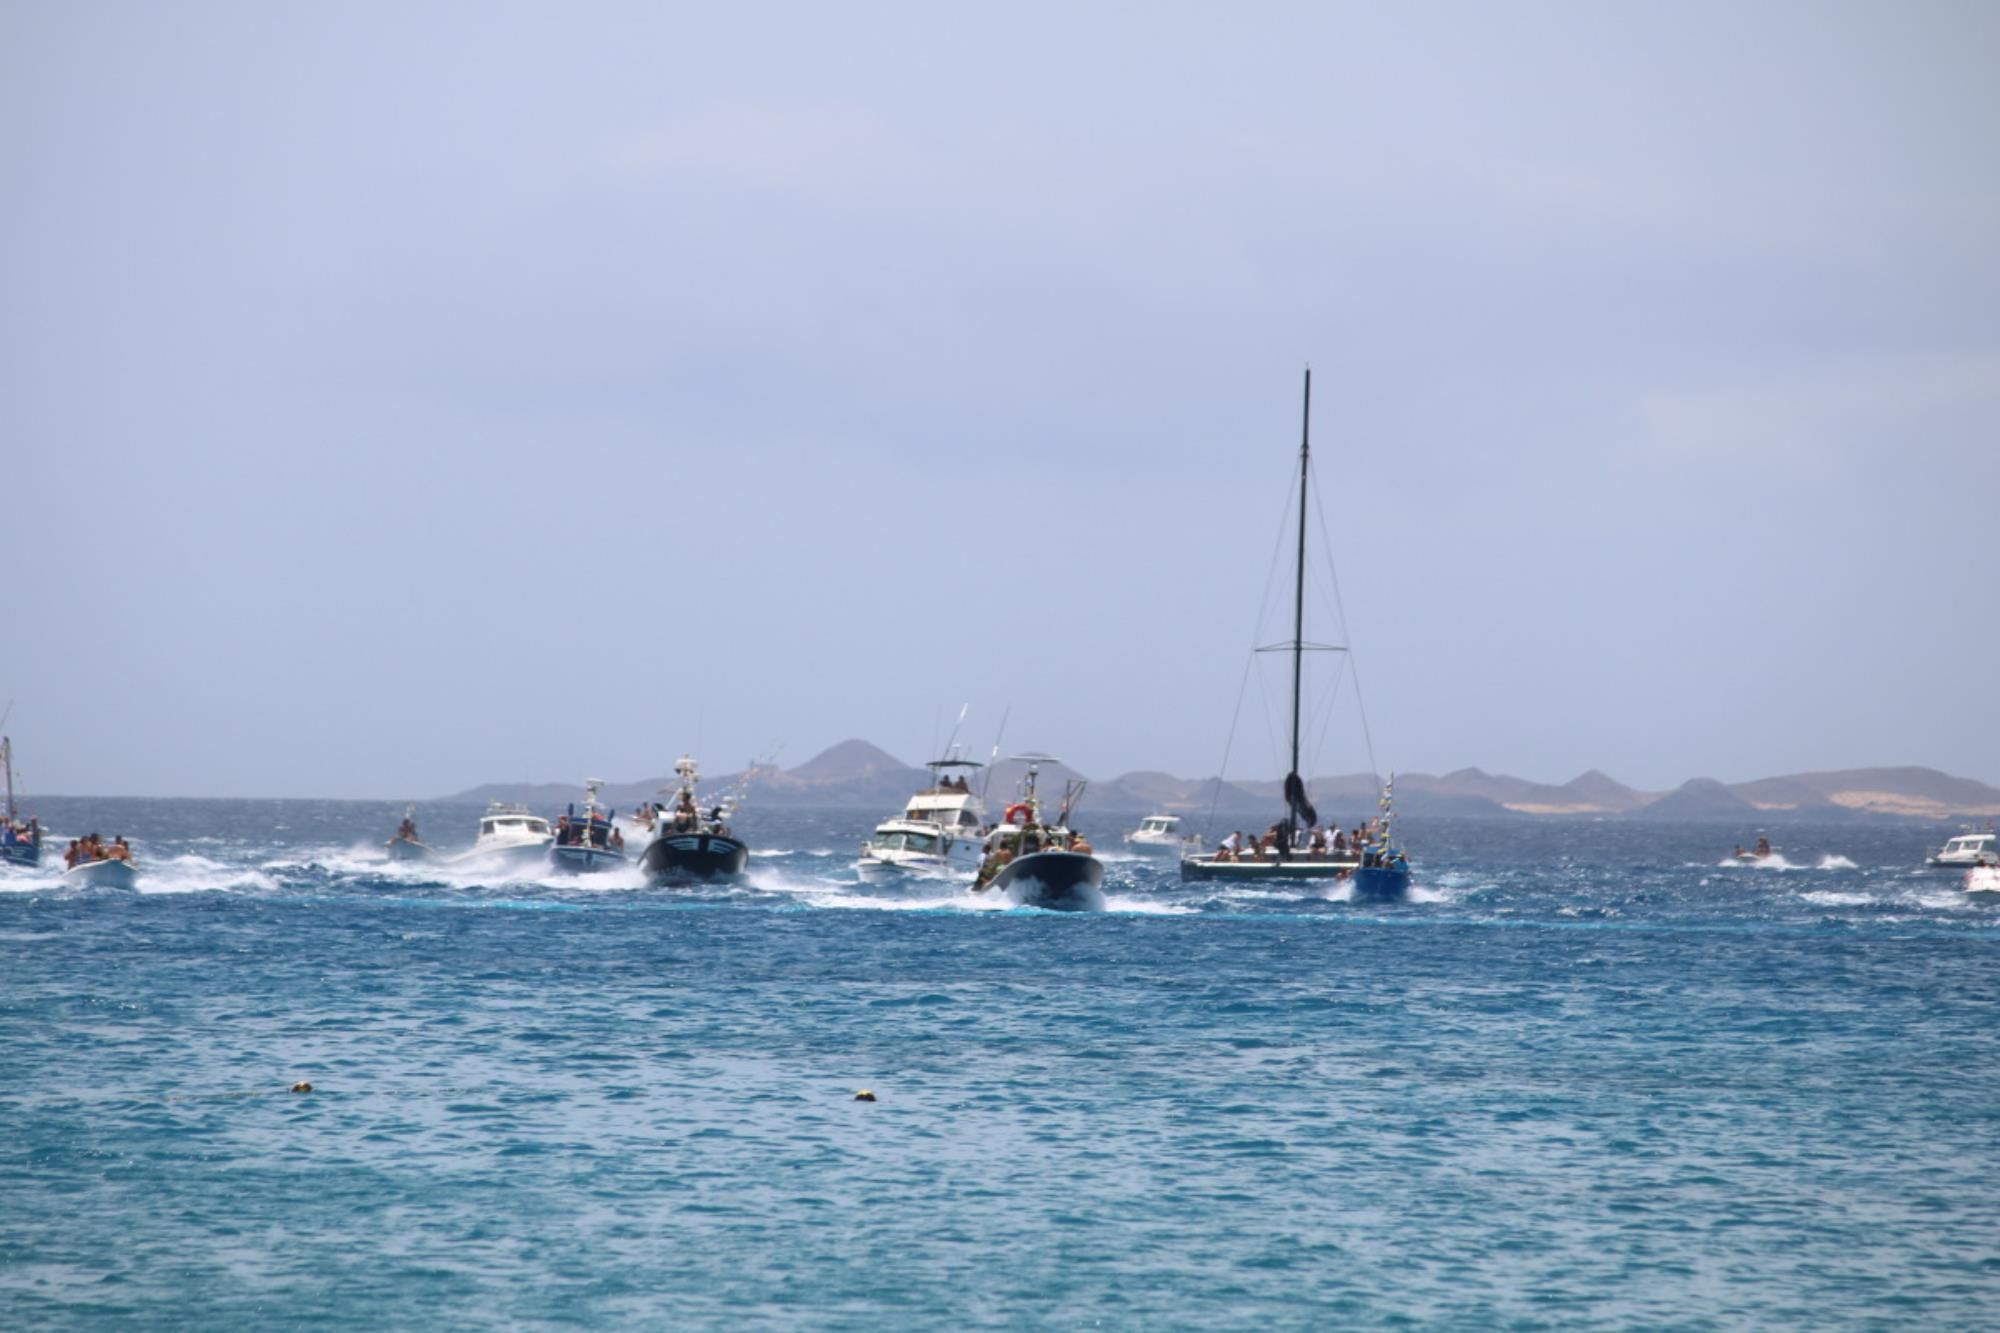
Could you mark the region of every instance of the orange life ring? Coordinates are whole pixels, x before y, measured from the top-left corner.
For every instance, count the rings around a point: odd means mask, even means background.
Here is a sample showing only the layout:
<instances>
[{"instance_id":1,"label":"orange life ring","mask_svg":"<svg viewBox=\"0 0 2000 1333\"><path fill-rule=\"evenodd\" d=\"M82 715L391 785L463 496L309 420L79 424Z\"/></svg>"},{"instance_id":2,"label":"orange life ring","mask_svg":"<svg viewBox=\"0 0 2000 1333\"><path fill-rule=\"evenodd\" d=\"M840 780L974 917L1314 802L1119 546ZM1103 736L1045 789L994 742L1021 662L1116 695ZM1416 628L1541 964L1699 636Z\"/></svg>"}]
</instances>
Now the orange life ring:
<instances>
[{"instance_id":1,"label":"orange life ring","mask_svg":"<svg viewBox=\"0 0 2000 1333\"><path fill-rule=\"evenodd\" d=\"M1031 813L1030 808L1026 803L1016 803L1007 807L1003 819L1003 823L1025 825Z\"/></svg>"}]
</instances>

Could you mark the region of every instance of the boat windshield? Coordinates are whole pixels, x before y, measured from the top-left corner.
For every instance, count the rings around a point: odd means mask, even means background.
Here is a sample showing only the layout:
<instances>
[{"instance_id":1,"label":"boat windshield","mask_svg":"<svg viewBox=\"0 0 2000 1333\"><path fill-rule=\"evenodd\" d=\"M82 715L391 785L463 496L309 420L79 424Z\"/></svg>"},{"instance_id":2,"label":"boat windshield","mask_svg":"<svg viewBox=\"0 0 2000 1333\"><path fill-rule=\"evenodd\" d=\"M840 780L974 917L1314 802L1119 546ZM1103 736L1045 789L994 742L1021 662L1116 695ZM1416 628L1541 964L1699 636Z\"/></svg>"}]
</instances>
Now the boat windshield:
<instances>
[{"instance_id":1,"label":"boat windshield","mask_svg":"<svg viewBox=\"0 0 2000 1333\"><path fill-rule=\"evenodd\" d=\"M904 850L920 853L936 854L940 845L940 839L933 834L910 831L896 831L879 836L876 842L877 850L889 851Z\"/></svg>"}]
</instances>

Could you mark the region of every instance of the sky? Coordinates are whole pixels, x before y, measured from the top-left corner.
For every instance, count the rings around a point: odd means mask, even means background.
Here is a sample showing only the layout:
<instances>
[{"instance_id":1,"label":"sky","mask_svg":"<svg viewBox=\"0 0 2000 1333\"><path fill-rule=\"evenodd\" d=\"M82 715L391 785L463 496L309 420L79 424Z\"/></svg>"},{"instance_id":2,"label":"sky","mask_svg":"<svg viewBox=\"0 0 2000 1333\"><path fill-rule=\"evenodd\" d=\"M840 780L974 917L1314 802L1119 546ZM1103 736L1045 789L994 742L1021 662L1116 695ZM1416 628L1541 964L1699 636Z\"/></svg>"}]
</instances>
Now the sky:
<instances>
[{"instance_id":1,"label":"sky","mask_svg":"<svg viewBox=\"0 0 2000 1333\"><path fill-rule=\"evenodd\" d=\"M2000 544L2000 7L1973 3L696 5L642 4L46 5L0 4L0 471L15 614L0 637L0 706L31 792L423 798L490 781L641 780L693 749L714 773L863 736L914 763L967 711L961 740L1054 752L1085 773L1274 776L1284 767L1264 658L1241 706L1249 648L1285 636L1269 581L1298 446L1301 371L1314 368L1313 448L1327 538L1306 635L1353 651L1315 659L1315 687L1339 666L1354 722L1315 706L1312 771L1485 769L1560 782L1594 766L1639 787L1879 764L1925 764L2000 783Z\"/></svg>"}]
</instances>

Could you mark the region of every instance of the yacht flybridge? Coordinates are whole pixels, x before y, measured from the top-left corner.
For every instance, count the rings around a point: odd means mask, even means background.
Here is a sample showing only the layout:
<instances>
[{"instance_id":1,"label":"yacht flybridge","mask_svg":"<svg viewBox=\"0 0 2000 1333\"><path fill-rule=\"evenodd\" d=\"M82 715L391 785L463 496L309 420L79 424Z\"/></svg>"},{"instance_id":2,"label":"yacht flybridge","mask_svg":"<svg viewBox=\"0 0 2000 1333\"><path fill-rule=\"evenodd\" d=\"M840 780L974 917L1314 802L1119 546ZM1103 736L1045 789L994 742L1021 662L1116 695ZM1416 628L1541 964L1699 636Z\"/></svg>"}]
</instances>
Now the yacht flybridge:
<instances>
[{"instance_id":1,"label":"yacht flybridge","mask_svg":"<svg viewBox=\"0 0 2000 1333\"><path fill-rule=\"evenodd\" d=\"M856 867L863 875L889 872L974 873L982 858L982 837L986 828L986 811L980 795L971 789L970 774L983 766L973 761L948 757L925 764L933 776L929 785L909 798L902 814L882 822L862 845Z\"/></svg>"}]
</instances>

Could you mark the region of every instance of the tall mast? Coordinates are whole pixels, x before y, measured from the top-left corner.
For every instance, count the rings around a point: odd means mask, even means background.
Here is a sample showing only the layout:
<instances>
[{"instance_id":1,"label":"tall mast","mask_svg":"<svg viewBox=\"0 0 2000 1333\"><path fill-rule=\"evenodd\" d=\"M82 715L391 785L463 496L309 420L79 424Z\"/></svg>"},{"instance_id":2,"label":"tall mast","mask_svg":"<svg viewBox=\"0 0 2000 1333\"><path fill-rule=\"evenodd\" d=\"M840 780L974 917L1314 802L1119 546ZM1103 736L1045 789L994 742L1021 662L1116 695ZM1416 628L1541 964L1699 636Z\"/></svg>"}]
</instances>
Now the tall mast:
<instances>
[{"instance_id":1,"label":"tall mast","mask_svg":"<svg viewBox=\"0 0 2000 1333\"><path fill-rule=\"evenodd\" d=\"M1299 738L1303 636L1303 597L1306 539L1311 379L1308 365L1305 375L1299 494L1300 498L1297 564L1295 578L1295 614L1293 646L1293 681L1291 719L1291 772L1298 775L1300 758ZM1288 803L1287 823L1296 826L1296 813Z\"/></svg>"},{"instance_id":2,"label":"tall mast","mask_svg":"<svg viewBox=\"0 0 2000 1333\"><path fill-rule=\"evenodd\" d=\"M5 779L6 818L10 823L15 819L16 811L12 783L11 760L11 741L4 737L0 737L0 767L4 767Z\"/></svg>"}]
</instances>

